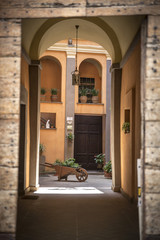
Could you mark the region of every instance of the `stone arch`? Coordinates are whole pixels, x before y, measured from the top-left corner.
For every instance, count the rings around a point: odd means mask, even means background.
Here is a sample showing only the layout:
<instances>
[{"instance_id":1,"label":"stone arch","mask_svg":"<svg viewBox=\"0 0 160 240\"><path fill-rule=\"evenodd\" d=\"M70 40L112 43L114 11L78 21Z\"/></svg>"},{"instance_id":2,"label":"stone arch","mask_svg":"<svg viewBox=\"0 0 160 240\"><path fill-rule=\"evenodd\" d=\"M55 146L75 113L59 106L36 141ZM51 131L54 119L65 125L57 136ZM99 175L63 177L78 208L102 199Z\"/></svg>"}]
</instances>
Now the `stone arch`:
<instances>
[{"instance_id":1,"label":"stone arch","mask_svg":"<svg viewBox=\"0 0 160 240\"><path fill-rule=\"evenodd\" d=\"M79 21L84 26L90 27L90 32L92 29L92 34L86 30L85 32L80 32L80 38L85 39L87 39L98 43L104 47L109 53L111 57L113 62L118 62L121 60L122 56L120 45L116 34L112 28L105 22L102 19L98 18L94 18L90 17L92 18L74 18L74 22L73 25L74 27L76 20L79 25ZM44 23L42 25L36 33L32 41L30 48L29 54L32 60L33 59L38 59L41 54L49 47L54 43L62 39L69 37L67 31L61 31L62 25L72 20L73 20L73 18L59 18L57 19L50 19L48 20ZM74 38L75 36L75 30L73 26L73 30ZM52 36L52 38L48 37L49 35L49 31ZM45 42L45 35L48 40L48 42ZM53 34L54 30L56 33L53 39ZM99 34L96 34L98 30ZM51 32L52 29L52 34ZM100 38L101 35L101 40Z\"/></svg>"}]
</instances>

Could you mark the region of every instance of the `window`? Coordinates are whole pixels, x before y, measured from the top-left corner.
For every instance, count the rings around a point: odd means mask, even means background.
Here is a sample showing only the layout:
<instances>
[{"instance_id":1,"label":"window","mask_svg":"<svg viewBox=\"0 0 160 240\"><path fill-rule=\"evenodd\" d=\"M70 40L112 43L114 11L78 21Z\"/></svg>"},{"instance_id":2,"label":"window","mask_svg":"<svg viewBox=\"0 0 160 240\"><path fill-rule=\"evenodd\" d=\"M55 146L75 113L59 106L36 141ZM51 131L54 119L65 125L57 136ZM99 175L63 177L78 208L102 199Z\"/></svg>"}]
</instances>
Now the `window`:
<instances>
[{"instance_id":1,"label":"window","mask_svg":"<svg viewBox=\"0 0 160 240\"><path fill-rule=\"evenodd\" d=\"M90 90L95 88L95 78L83 78L85 77L81 78L83 77L80 78L79 93L79 99L80 97L80 89L82 88L86 88ZM92 96L89 92L87 95L87 103L91 103L92 102L91 97L92 99ZM79 101L80 103L80 98Z\"/></svg>"},{"instance_id":2,"label":"window","mask_svg":"<svg viewBox=\"0 0 160 240\"><path fill-rule=\"evenodd\" d=\"M55 129L56 127L56 113L41 113L41 117L40 126L41 129Z\"/></svg>"}]
</instances>

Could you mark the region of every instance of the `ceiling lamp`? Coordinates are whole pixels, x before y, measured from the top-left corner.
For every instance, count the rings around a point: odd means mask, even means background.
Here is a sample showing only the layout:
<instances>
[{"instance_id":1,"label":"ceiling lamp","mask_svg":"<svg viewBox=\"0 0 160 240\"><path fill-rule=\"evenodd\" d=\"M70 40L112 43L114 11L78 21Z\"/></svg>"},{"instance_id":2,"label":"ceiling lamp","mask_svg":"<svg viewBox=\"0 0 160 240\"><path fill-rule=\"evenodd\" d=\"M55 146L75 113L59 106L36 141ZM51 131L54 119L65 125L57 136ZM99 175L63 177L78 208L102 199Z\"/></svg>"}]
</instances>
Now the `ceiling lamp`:
<instances>
[{"instance_id":1,"label":"ceiling lamp","mask_svg":"<svg viewBox=\"0 0 160 240\"><path fill-rule=\"evenodd\" d=\"M75 71L72 72L72 85L79 85L80 83L80 74L77 68L77 54L78 40L78 31L79 25L74 26L76 27L76 58Z\"/></svg>"}]
</instances>

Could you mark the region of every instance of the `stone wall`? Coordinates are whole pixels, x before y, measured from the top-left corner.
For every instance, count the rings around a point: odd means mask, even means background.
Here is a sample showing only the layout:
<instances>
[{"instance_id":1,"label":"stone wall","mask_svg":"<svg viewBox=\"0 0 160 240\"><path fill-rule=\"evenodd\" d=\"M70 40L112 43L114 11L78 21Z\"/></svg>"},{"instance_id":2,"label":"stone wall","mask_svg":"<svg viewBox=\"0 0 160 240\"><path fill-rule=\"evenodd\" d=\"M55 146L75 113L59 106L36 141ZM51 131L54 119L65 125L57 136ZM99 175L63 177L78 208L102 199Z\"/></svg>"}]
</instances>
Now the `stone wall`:
<instances>
[{"instance_id":1,"label":"stone wall","mask_svg":"<svg viewBox=\"0 0 160 240\"><path fill-rule=\"evenodd\" d=\"M0 153L0 232L15 232L16 226L16 210L17 206L18 170L18 157L19 135L19 112L20 90L20 61L21 39L21 21L16 19L12 19L6 20L1 19L0 22L0 84Z\"/></svg>"},{"instance_id":2,"label":"stone wall","mask_svg":"<svg viewBox=\"0 0 160 240\"><path fill-rule=\"evenodd\" d=\"M143 149L144 172L143 179L144 184L143 187L143 212L144 216L143 221L145 237L144 239L157 239L156 236L160 236L160 134L159 136L160 130L160 29L159 25L160 21L160 16L149 16L146 34L146 47L144 59L146 66L143 79L144 81L142 91L143 91L142 95L143 107L142 111L143 119L143 134L144 134L142 143Z\"/></svg>"}]
</instances>

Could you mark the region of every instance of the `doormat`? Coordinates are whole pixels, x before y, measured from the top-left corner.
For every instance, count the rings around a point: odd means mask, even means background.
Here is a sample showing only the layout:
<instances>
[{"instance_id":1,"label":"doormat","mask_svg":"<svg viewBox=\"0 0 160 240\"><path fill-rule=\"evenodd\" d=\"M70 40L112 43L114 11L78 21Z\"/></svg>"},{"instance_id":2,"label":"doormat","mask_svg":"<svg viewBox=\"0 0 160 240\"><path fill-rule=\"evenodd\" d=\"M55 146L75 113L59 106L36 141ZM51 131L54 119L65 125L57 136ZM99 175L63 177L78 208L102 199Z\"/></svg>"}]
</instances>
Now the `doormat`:
<instances>
[{"instance_id":1,"label":"doormat","mask_svg":"<svg viewBox=\"0 0 160 240\"><path fill-rule=\"evenodd\" d=\"M31 195L26 195L21 198L22 199L28 199L35 200L39 198L39 196Z\"/></svg>"}]
</instances>

